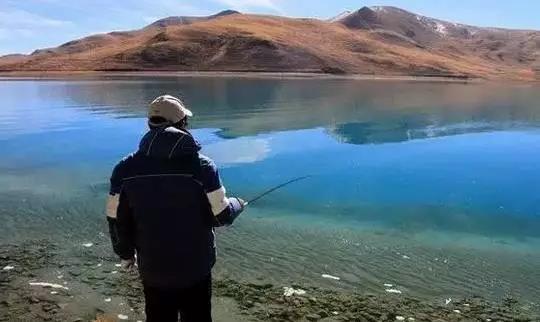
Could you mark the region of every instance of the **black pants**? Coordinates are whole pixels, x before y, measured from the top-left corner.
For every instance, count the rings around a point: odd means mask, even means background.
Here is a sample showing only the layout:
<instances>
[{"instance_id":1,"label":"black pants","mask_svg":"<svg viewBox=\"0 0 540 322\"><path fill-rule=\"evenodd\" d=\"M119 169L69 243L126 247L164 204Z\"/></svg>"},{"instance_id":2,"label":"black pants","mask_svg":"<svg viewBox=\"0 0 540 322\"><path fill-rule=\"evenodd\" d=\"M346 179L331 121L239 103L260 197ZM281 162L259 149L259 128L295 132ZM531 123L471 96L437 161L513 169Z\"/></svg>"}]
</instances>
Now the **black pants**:
<instances>
[{"instance_id":1,"label":"black pants","mask_svg":"<svg viewBox=\"0 0 540 322\"><path fill-rule=\"evenodd\" d=\"M146 311L147 322L179 322L179 313L182 322L212 322L211 311L211 298L212 294L211 275L209 277L198 283L190 287L181 289L162 289L145 286L144 289L146 305L145 311Z\"/></svg>"}]
</instances>

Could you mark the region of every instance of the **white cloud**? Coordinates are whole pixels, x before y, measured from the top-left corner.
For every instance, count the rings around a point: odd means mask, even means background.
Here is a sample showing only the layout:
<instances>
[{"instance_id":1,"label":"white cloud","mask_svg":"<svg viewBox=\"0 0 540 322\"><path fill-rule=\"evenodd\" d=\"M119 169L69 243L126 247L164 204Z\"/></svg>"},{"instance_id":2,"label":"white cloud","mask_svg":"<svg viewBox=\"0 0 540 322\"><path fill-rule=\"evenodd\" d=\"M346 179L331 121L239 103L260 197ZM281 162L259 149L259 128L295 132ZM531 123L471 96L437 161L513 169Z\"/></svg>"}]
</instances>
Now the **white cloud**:
<instances>
[{"instance_id":1,"label":"white cloud","mask_svg":"<svg viewBox=\"0 0 540 322\"><path fill-rule=\"evenodd\" d=\"M225 5L233 9L240 10L244 10L254 8L263 8L270 9L274 11L280 12L281 10L274 0L214 0Z\"/></svg>"},{"instance_id":2,"label":"white cloud","mask_svg":"<svg viewBox=\"0 0 540 322\"><path fill-rule=\"evenodd\" d=\"M15 39L23 37L23 38L27 38L32 37L36 35L36 31L29 29L14 29L0 28L0 39L8 39L12 38Z\"/></svg>"},{"instance_id":3,"label":"white cloud","mask_svg":"<svg viewBox=\"0 0 540 322\"><path fill-rule=\"evenodd\" d=\"M9 28L23 29L40 28L51 28L62 27L71 24L71 22L62 20L53 19L46 17L34 14L30 12L24 10L16 9L8 9L6 10L0 10L0 27Z\"/></svg>"}]
</instances>

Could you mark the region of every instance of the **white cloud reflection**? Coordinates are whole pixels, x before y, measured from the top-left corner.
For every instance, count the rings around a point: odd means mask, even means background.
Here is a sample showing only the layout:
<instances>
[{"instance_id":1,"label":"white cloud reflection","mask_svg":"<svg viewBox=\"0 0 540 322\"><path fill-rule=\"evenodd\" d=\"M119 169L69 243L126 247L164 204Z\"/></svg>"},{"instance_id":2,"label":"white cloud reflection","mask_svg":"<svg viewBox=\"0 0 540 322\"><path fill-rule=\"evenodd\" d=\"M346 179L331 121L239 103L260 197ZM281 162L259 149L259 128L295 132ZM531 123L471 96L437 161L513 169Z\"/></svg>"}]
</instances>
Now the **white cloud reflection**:
<instances>
[{"instance_id":1,"label":"white cloud reflection","mask_svg":"<svg viewBox=\"0 0 540 322\"><path fill-rule=\"evenodd\" d=\"M241 164L252 163L264 160L271 153L270 143L270 139L256 138L240 138L222 141L205 145L202 151L211 158L218 164L221 166L229 166L237 164Z\"/></svg>"}]
</instances>

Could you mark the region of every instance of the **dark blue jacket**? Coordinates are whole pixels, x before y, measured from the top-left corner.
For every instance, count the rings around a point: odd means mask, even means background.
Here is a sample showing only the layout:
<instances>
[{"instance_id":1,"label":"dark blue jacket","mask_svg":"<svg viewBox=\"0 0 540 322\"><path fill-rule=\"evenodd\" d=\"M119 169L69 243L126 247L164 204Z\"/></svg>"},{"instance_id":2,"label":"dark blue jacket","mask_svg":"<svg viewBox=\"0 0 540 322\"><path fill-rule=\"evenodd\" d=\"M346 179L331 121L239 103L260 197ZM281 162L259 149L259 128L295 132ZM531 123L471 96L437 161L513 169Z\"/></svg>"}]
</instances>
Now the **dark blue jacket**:
<instances>
[{"instance_id":1,"label":"dark blue jacket","mask_svg":"<svg viewBox=\"0 0 540 322\"><path fill-rule=\"evenodd\" d=\"M187 287L203 279L209 275L216 259L215 251L214 226L230 225L244 208L237 198L227 198L219 176L217 168L213 161L199 153L200 146L188 131L170 127L150 130L141 140L138 151L122 160L114 169L111 179L110 200L118 200L114 205L116 213L108 213L109 228L114 251L123 259L131 259L136 254L140 273L143 283L150 286L172 288Z\"/></svg>"}]
</instances>

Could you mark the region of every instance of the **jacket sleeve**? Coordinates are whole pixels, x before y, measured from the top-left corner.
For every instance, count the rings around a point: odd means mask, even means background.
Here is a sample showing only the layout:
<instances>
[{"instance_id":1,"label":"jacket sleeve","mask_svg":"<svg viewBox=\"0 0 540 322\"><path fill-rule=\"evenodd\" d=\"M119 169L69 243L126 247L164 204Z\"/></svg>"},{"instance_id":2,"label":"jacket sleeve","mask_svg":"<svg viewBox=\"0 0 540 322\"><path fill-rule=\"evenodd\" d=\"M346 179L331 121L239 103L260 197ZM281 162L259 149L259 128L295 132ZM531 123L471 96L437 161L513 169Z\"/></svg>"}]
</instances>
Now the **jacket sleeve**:
<instances>
[{"instance_id":1,"label":"jacket sleeve","mask_svg":"<svg viewBox=\"0 0 540 322\"><path fill-rule=\"evenodd\" d=\"M126 196L124 192L121 192L118 206L114 237L111 233L111 239L113 242L113 248L116 254L122 259L128 260L134 257L135 253L135 236L134 231L135 227L134 225L133 214Z\"/></svg>"},{"instance_id":2,"label":"jacket sleeve","mask_svg":"<svg viewBox=\"0 0 540 322\"><path fill-rule=\"evenodd\" d=\"M213 215L213 223L215 227L226 226L231 225L244 209L243 205L238 198L233 197L229 199L226 195L226 190L222 183L217 167L213 161L206 157L201 156L202 174L202 181Z\"/></svg>"},{"instance_id":3,"label":"jacket sleeve","mask_svg":"<svg viewBox=\"0 0 540 322\"><path fill-rule=\"evenodd\" d=\"M121 193L124 174L125 161L131 157L129 156L121 161L114 169L110 181L110 189L106 207L106 212L112 246L115 253L123 259L128 259L132 258L134 253L133 240L133 234L131 230L133 229L133 224L131 211L127 199L126 201L124 196L121 203Z\"/></svg>"}]
</instances>

